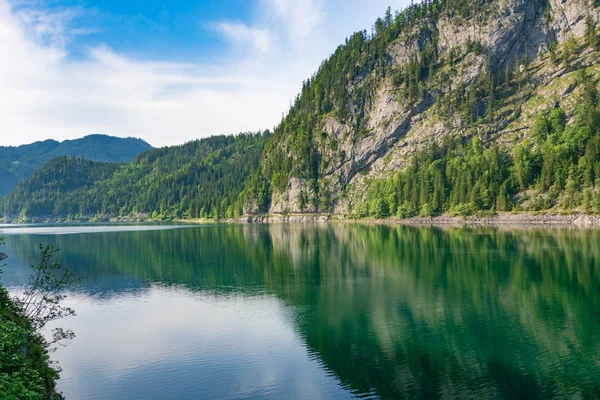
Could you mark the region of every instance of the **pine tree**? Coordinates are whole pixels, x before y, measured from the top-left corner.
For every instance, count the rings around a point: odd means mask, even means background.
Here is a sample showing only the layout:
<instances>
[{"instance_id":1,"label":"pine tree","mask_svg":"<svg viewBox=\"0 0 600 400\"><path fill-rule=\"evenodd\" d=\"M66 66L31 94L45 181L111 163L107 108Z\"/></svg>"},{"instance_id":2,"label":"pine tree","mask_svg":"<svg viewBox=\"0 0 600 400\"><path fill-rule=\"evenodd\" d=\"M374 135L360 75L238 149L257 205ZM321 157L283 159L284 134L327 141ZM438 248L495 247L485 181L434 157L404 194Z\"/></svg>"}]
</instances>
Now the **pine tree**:
<instances>
[{"instance_id":1,"label":"pine tree","mask_svg":"<svg viewBox=\"0 0 600 400\"><path fill-rule=\"evenodd\" d=\"M586 19L586 31L587 45L591 48L595 49L598 45L598 35L596 30L596 26L590 14L588 12Z\"/></svg>"},{"instance_id":2,"label":"pine tree","mask_svg":"<svg viewBox=\"0 0 600 400\"><path fill-rule=\"evenodd\" d=\"M563 64L565 67L569 67L571 60L571 59L575 54L577 51L578 46L577 43L576 39L571 35L568 39L565 45L565 48L563 54Z\"/></svg>"},{"instance_id":3,"label":"pine tree","mask_svg":"<svg viewBox=\"0 0 600 400\"><path fill-rule=\"evenodd\" d=\"M384 198L379 198L376 203L375 212L375 216L376 218L381 219L386 218L390 216L390 212L389 207L387 203Z\"/></svg>"},{"instance_id":4,"label":"pine tree","mask_svg":"<svg viewBox=\"0 0 600 400\"><path fill-rule=\"evenodd\" d=\"M504 82L505 86L508 86L512 80L512 76L510 68L510 67L507 63L505 70L504 78Z\"/></svg>"},{"instance_id":5,"label":"pine tree","mask_svg":"<svg viewBox=\"0 0 600 400\"><path fill-rule=\"evenodd\" d=\"M495 92L494 77L492 72L490 55L488 55L486 63L488 87L487 88L488 93L487 116L489 120L493 119L494 115L495 101Z\"/></svg>"},{"instance_id":6,"label":"pine tree","mask_svg":"<svg viewBox=\"0 0 600 400\"><path fill-rule=\"evenodd\" d=\"M550 59L553 65L556 65L558 62L558 56L556 51L557 49L557 44L554 40L552 43L551 42L548 49L549 51Z\"/></svg>"},{"instance_id":7,"label":"pine tree","mask_svg":"<svg viewBox=\"0 0 600 400\"><path fill-rule=\"evenodd\" d=\"M488 95L488 99L487 116L490 121L493 120L495 113L495 99L494 80L493 76L490 76L489 79Z\"/></svg>"},{"instance_id":8,"label":"pine tree","mask_svg":"<svg viewBox=\"0 0 600 400\"><path fill-rule=\"evenodd\" d=\"M582 206L586 212L590 212L592 208L593 196L590 188L585 188L583 194L583 199Z\"/></svg>"}]
</instances>

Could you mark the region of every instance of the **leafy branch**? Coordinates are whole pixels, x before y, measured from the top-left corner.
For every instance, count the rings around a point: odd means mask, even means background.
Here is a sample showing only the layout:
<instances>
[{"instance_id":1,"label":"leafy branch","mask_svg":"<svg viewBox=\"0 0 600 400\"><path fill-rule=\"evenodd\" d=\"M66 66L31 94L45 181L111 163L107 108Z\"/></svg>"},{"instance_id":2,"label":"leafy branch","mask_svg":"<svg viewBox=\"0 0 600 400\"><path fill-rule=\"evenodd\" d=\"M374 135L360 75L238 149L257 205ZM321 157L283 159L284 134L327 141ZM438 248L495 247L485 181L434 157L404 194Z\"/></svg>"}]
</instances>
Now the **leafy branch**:
<instances>
[{"instance_id":1,"label":"leafy branch","mask_svg":"<svg viewBox=\"0 0 600 400\"><path fill-rule=\"evenodd\" d=\"M76 278L73 272L65 268L53 258L59 249L51 245L38 245L41 252L41 259L38 265L31 265L33 272L30 276L29 283L22 295L14 299L25 317L29 319L36 333L40 333L49 322L76 315L74 309L61 305L66 296L64 292L67 286L75 282ZM52 340L47 341L46 347L50 348L55 345L66 346L65 342L75 337L74 331L55 327L52 332Z\"/></svg>"}]
</instances>

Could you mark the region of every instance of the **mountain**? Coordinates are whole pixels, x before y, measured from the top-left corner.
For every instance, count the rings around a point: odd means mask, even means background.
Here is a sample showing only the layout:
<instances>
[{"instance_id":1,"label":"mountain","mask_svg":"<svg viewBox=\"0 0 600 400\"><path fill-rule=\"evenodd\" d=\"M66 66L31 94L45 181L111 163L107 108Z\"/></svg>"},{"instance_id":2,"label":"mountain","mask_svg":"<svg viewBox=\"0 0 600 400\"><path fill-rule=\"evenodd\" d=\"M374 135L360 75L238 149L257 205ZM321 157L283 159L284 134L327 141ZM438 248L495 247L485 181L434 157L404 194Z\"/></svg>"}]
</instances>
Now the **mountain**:
<instances>
[{"instance_id":1,"label":"mountain","mask_svg":"<svg viewBox=\"0 0 600 400\"><path fill-rule=\"evenodd\" d=\"M94 162L78 157L63 156L53 159L18 185L0 204L0 213L7 217L61 217L122 216L137 214L151 214L155 217L174 216L197 218L202 217L232 217L242 215L243 200L240 196L248 180L256 170L266 142L270 136L270 132L228 135L223 135L190 142L183 145L151 150L143 153L128 164Z\"/></svg>"},{"instance_id":2,"label":"mountain","mask_svg":"<svg viewBox=\"0 0 600 400\"><path fill-rule=\"evenodd\" d=\"M597 26L600 18L600 0L427 0L394 14L390 9L367 31L358 32L347 38L304 84L289 111L271 135L239 139L254 144L251 152L224 139L215 139L215 164L204 170L206 154L190 158L185 146L145 153L158 159L145 162L140 159L114 173L114 178L97 181L91 191L62 195L55 202L72 204L66 208L54 208L55 216L79 208L79 213L120 214L142 212L165 216L235 216L243 214L335 214L360 218L411 217L417 215L492 213L504 211L600 212L600 111L599 106L600 56ZM13 197L4 206L6 214L23 212L28 197ZM212 144L208 139L191 147ZM165 168L153 169L154 161ZM205 189L216 195L204 196Z\"/></svg>"},{"instance_id":3,"label":"mountain","mask_svg":"<svg viewBox=\"0 0 600 400\"><path fill-rule=\"evenodd\" d=\"M428 215L443 213L466 214L482 211L543 210L600 211L600 193L595 182L600 178L598 88L600 72L598 42L599 1L579 0L461 0L445 1L427 0L394 15L390 10L376 22L371 32L358 32L347 39L305 84L286 117L275 130L254 180L260 190L248 189L247 214L330 213L369 217Z\"/></svg>"},{"instance_id":4,"label":"mountain","mask_svg":"<svg viewBox=\"0 0 600 400\"><path fill-rule=\"evenodd\" d=\"M28 178L17 185L13 192L6 197L6 205L19 204L23 207L18 211L24 215L52 215L56 207L57 199L61 198L67 194L77 190L88 191L95 181L111 176L119 168L121 164L97 162L86 160L80 157L62 156L52 160L36 171Z\"/></svg>"},{"instance_id":5,"label":"mountain","mask_svg":"<svg viewBox=\"0 0 600 400\"><path fill-rule=\"evenodd\" d=\"M0 147L0 180L2 184L0 188L0 198L12 190L18 182L26 178L43 165L54 158L62 156L78 156L92 161L113 162L128 162L141 153L152 148L149 144L138 138L120 138L103 135L90 135L80 139L68 140L61 142L50 140L14 147Z\"/></svg>"}]
</instances>

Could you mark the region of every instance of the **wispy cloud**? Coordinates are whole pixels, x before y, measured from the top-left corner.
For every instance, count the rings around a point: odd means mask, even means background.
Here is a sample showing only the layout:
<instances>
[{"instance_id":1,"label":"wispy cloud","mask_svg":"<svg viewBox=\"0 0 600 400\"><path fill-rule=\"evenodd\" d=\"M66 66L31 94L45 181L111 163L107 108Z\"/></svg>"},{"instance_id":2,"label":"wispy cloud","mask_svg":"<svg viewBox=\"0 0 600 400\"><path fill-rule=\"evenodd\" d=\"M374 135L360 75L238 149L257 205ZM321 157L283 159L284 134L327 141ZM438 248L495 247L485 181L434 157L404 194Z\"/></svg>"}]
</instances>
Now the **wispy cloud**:
<instances>
[{"instance_id":1,"label":"wispy cloud","mask_svg":"<svg viewBox=\"0 0 600 400\"><path fill-rule=\"evenodd\" d=\"M249 44L262 53L266 53L271 47L271 34L265 29L250 27L242 23L220 22L215 25L215 29L233 42L241 44Z\"/></svg>"},{"instance_id":2,"label":"wispy cloud","mask_svg":"<svg viewBox=\"0 0 600 400\"><path fill-rule=\"evenodd\" d=\"M90 48L82 57L70 58L68 42L75 36L86 32L72 28L72 23L83 10L64 9L57 13L34 8L14 10L6 0L0 0L0 78L0 145L17 144L50 138L61 139L72 138L94 133L142 137L154 145L176 144L207 135L273 128L301 86L301 82L313 73L324 58L353 31L368 27L387 7L383 0L374 0L367 13L361 0L348 0L343 7L320 0L258 0L254 19L244 24L230 21L214 21L213 27L232 45L213 63L178 63L161 60L142 60L126 54L119 54L106 45Z\"/></svg>"},{"instance_id":3,"label":"wispy cloud","mask_svg":"<svg viewBox=\"0 0 600 400\"><path fill-rule=\"evenodd\" d=\"M303 44L319 26L325 22L326 17L325 4L323 0L302 0L298 1L290 0L262 0L263 10L270 17L269 21L285 31L292 42Z\"/></svg>"},{"instance_id":4,"label":"wispy cloud","mask_svg":"<svg viewBox=\"0 0 600 400\"><path fill-rule=\"evenodd\" d=\"M23 6L14 12L15 16L24 28L30 28L29 32L34 35L36 40L44 45L64 49L74 36L88 34L94 32L90 29L85 29L69 27L72 21L83 14L84 10L80 8L64 8L54 12L50 12L37 8L36 9L32 4Z\"/></svg>"}]
</instances>

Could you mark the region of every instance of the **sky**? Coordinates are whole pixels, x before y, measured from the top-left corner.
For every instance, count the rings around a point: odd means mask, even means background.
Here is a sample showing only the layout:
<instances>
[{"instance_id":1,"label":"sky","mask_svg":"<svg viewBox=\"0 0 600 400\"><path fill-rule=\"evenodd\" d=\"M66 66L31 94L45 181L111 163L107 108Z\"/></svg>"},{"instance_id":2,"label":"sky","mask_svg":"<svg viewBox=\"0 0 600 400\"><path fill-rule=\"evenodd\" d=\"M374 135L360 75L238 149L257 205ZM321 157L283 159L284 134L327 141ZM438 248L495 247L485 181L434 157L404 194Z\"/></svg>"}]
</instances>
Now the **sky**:
<instances>
[{"instance_id":1,"label":"sky","mask_svg":"<svg viewBox=\"0 0 600 400\"><path fill-rule=\"evenodd\" d=\"M0 0L0 146L18 145L47 139L64 140L99 133L122 137L140 137L156 147L179 144L198 138L214 135L271 129L279 122L305 81L347 36L356 31L370 29L377 17L382 16L389 5L394 10L405 8L407 0L112 0Z\"/></svg>"}]
</instances>

